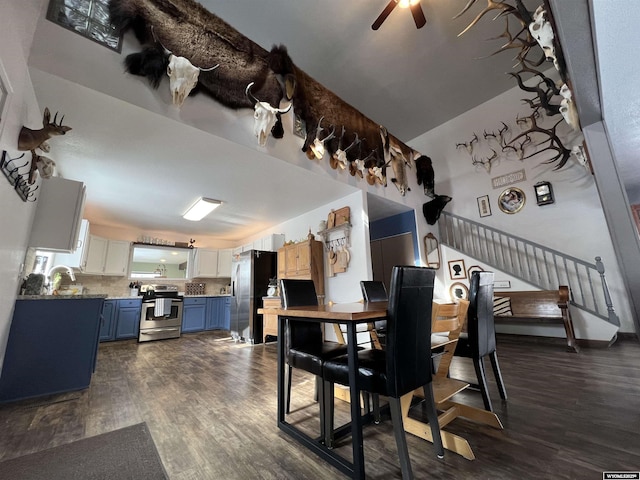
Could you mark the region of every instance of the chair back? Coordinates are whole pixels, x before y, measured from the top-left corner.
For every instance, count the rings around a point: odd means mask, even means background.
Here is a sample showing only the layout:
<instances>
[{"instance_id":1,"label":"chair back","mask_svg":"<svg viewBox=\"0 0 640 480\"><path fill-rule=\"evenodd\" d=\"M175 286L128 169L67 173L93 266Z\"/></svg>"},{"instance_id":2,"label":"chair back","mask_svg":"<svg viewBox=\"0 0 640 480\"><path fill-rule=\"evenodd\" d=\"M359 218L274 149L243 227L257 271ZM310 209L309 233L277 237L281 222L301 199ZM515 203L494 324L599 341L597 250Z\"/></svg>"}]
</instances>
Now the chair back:
<instances>
[{"instance_id":1,"label":"chair back","mask_svg":"<svg viewBox=\"0 0 640 480\"><path fill-rule=\"evenodd\" d=\"M439 361L436 373L436 376L447 377L450 365L455 352L458 338L467 318L467 315L470 302L466 300L461 299L454 303L434 303L432 311L432 333L438 333L442 334L446 332L448 336L440 335L434 335L432 338L432 344L441 345L441 351L439 354Z\"/></svg>"},{"instance_id":2,"label":"chair back","mask_svg":"<svg viewBox=\"0 0 640 480\"><path fill-rule=\"evenodd\" d=\"M467 325L470 346L476 356L483 357L495 351L496 349L495 329L493 309L494 283L494 272L473 272L470 282L469 295L469 305Z\"/></svg>"},{"instance_id":3,"label":"chair back","mask_svg":"<svg viewBox=\"0 0 640 480\"><path fill-rule=\"evenodd\" d=\"M361 281L360 284L361 289L365 302L371 302L388 301L388 296L386 288L382 281ZM386 329L387 320L378 320L374 322L375 328L381 331Z\"/></svg>"},{"instance_id":4,"label":"chair back","mask_svg":"<svg viewBox=\"0 0 640 480\"><path fill-rule=\"evenodd\" d=\"M392 272L388 309L386 354L387 368L387 390L389 396L397 398L430 382L432 378L431 353L431 339L432 306L435 270L423 267L407 266L394 266Z\"/></svg>"},{"instance_id":5,"label":"chair back","mask_svg":"<svg viewBox=\"0 0 640 480\"><path fill-rule=\"evenodd\" d=\"M280 290L283 308L302 306L318 305L317 295L314 284L312 280L289 279L280 279ZM294 348L310 344L320 344L323 340L321 325L315 322L309 322L287 319L288 327L286 330L286 343L287 349Z\"/></svg>"},{"instance_id":6,"label":"chair back","mask_svg":"<svg viewBox=\"0 0 640 480\"><path fill-rule=\"evenodd\" d=\"M360 281L360 285L363 296L365 302L373 302L388 301L388 295L384 283L380 281Z\"/></svg>"}]
</instances>

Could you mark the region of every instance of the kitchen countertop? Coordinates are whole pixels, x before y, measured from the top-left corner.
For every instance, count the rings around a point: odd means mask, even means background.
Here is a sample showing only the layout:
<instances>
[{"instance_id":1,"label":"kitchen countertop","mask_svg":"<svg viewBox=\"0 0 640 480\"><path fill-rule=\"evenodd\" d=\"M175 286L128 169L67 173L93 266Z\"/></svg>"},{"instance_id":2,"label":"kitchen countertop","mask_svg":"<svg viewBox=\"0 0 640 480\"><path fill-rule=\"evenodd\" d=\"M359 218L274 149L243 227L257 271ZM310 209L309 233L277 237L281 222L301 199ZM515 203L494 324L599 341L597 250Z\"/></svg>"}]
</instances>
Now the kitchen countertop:
<instances>
[{"instance_id":1,"label":"kitchen countertop","mask_svg":"<svg viewBox=\"0 0 640 480\"><path fill-rule=\"evenodd\" d=\"M185 298L189 298L208 297L229 297L232 295L228 294L200 294L196 295L184 295Z\"/></svg>"},{"instance_id":2,"label":"kitchen countertop","mask_svg":"<svg viewBox=\"0 0 640 480\"><path fill-rule=\"evenodd\" d=\"M79 299L102 298L107 298L107 294L81 294L77 295L18 295L16 300L74 300Z\"/></svg>"}]
</instances>

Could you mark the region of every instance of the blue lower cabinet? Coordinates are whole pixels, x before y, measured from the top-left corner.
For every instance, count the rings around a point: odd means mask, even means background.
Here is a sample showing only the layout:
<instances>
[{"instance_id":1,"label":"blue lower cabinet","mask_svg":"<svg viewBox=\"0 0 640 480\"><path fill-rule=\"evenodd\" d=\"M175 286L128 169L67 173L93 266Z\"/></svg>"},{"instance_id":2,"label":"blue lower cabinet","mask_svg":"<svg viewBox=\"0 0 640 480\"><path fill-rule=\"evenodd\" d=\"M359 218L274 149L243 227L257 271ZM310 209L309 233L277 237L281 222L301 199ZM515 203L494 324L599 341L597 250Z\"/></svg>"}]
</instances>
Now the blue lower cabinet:
<instances>
[{"instance_id":1,"label":"blue lower cabinet","mask_svg":"<svg viewBox=\"0 0 640 480\"><path fill-rule=\"evenodd\" d=\"M116 317L116 323L115 336L116 340L135 338L138 338L141 312L141 299L133 299L131 300L118 300L118 307Z\"/></svg>"},{"instance_id":2,"label":"blue lower cabinet","mask_svg":"<svg viewBox=\"0 0 640 480\"><path fill-rule=\"evenodd\" d=\"M226 314L227 308L227 303L230 307L230 298L226 297L211 297L207 299L207 309L206 330L228 330L230 327L230 316L227 320L228 315Z\"/></svg>"},{"instance_id":3,"label":"blue lower cabinet","mask_svg":"<svg viewBox=\"0 0 640 480\"><path fill-rule=\"evenodd\" d=\"M103 306L101 316L101 320L99 338L100 342L107 341L111 341L115 339L115 330L116 316L117 300L105 300Z\"/></svg>"},{"instance_id":4,"label":"blue lower cabinet","mask_svg":"<svg viewBox=\"0 0 640 480\"><path fill-rule=\"evenodd\" d=\"M200 297L196 298L184 298L183 309L182 332L193 332L204 331L206 322L207 299L206 297Z\"/></svg>"}]
</instances>

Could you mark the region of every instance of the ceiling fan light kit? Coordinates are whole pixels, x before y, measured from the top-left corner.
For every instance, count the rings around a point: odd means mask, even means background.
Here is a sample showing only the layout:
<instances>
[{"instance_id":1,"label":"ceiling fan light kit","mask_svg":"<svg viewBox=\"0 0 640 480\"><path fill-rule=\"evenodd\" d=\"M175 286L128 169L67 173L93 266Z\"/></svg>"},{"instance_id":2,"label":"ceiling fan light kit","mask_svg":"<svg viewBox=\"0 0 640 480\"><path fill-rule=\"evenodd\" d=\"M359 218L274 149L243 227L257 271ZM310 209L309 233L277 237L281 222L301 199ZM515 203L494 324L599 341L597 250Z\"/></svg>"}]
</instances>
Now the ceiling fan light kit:
<instances>
[{"instance_id":1,"label":"ceiling fan light kit","mask_svg":"<svg viewBox=\"0 0 640 480\"><path fill-rule=\"evenodd\" d=\"M378 30L382 24L397 5L403 8L410 8L415 24L418 29L422 28L427 22L420 4L420 0L391 0L372 25L372 30Z\"/></svg>"}]
</instances>

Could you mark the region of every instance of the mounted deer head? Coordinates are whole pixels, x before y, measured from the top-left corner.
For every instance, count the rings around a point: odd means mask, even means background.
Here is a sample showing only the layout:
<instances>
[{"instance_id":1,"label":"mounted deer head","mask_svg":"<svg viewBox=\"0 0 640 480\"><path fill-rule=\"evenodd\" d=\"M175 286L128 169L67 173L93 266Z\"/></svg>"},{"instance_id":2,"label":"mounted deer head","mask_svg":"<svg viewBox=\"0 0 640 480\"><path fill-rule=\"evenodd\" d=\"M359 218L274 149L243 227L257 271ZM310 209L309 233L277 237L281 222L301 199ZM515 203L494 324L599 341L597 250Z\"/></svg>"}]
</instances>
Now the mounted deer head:
<instances>
[{"instance_id":1,"label":"mounted deer head","mask_svg":"<svg viewBox=\"0 0 640 480\"><path fill-rule=\"evenodd\" d=\"M62 126L64 116L61 117L60 124L56 123L57 119L57 111L52 122L50 122L50 112L48 108L45 108L43 120L43 128L38 130L33 130L23 126L20 132L18 140L18 150L23 151L34 150L38 148L45 152L49 152L50 148L46 141L53 136L65 135L72 128L67 126Z\"/></svg>"}]
</instances>

